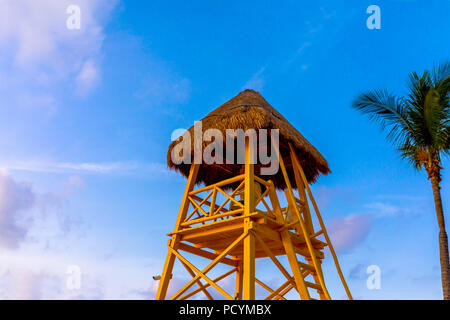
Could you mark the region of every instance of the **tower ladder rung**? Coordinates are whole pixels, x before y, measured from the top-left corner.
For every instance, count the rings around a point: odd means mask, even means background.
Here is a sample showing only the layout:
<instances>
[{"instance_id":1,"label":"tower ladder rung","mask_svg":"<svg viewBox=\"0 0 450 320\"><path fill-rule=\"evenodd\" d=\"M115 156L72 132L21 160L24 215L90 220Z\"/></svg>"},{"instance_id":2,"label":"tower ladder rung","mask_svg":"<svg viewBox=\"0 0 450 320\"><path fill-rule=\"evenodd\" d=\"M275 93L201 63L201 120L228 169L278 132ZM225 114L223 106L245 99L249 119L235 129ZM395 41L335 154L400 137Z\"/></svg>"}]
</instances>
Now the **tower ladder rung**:
<instances>
[{"instance_id":1,"label":"tower ladder rung","mask_svg":"<svg viewBox=\"0 0 450 320\"><path fill-rule=\"evenodd\" d=\"M316 272L317 274L317 272L313 265L306 264L300 261L298 261L298 264L304 269L308 270L312 272Z\"/></svg>"},{"instance_id":2,"label":"tower ladder rung","mask_svg":"<svg viewBox=\"0 0 450 320\"><path fill-rule=\"evenodd\" d=\"M315 238L320 235L323 234L323 230L321 230L315 233L310 236L311 239Z\"/></svg>"},{"instance_id":3,"label":"tower ladder rung","mask_svg":"<svg viewBox=\"0 0 450 320\"><path fill-rule=\"evenodd\" d=\"M305 281L305 285L308 287L315 289L319 291L323 291L322 287L318 284L307 281Z\"/></svg>"}]
</instances>

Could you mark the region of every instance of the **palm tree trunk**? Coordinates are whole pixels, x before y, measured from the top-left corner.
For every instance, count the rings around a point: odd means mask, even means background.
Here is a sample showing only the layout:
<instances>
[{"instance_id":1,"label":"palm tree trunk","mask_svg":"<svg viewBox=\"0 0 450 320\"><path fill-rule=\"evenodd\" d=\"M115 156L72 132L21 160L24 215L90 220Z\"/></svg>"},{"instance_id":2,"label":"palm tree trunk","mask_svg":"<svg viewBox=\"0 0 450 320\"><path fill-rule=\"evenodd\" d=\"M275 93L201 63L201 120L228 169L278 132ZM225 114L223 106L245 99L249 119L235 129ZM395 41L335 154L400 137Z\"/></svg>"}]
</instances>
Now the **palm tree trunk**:
<instances>
[{"instance_id":1,"label":"palm tree trunk","mask_svg":"<svg viewBox=\"0 0 450 320\"><path fill-rule=\"evenodd\" d=\"M439 229L439 243L440 253L441 275L442 284L443 290L443 294L444 300L450 300L450 267L449 254L447 232L446 234L444 216L440 191L440 181L439 177L435 175L431 177L431 181L433 192L438 223Z\"/></svg>"}]
</instances>

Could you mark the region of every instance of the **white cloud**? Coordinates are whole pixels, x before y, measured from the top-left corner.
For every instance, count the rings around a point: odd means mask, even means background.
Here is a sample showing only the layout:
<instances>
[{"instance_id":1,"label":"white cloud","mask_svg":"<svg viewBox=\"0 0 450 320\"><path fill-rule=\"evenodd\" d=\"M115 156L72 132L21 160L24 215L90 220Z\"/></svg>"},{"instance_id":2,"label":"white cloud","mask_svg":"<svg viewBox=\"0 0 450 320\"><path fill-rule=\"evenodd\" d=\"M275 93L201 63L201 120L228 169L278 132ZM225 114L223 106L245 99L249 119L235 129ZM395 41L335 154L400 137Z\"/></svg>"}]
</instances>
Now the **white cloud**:
<instances>
[{"instance_id":1,"label":"white cloud","mask_svg":"<svg viewBox=\"0 0 450 320\"><path fill-rule=\"evenodd\" d=\"M265 67L261 67L259 71L252 75L252 77L246 82L242 88L242 90L248 89L252 89L258 91L262 91L265 83L265 79L263 75L265 70Z\"/></svg>"},{"instance_id":2,"label":"white cloud","mask_svg":"<svg viewBox=\"0 0 450 320\"><path fill-rule=\"evenodd\" d=\"M0 254L0 299L25 299L29 300L52 299L101 299L103 296L103 284L100 276L94 274L83 269L80 277L81 287L76 290L67 287L67 280L70 275L67 271L70 264L70 258L64 255L57 256L53 256L43 252L39 254L21 251L5 251Z\"/></svg>"},{"instance_id":3,"label":"white cloud","mask_svg":"<svg viewBox=\"0 0 450 320\"><path fill-rule=\"evenodd\" d=\"M373 202L375 203L370 203L364 206L369 209L373 212L373 216L380 217L392 217L397 216L412 215L416 215L419 213L416 211L414 211L409 208L396 206L388 203L378 202Z\"/></svg>"},{"instance_id":4,"label":"white cloud","mask_svg":"<svg viewBox=\"0 0 450 320\"><path fill-rule=\"evenodd\" d=\"M350 270L349 275L349 279L355 280L359 280L364 278L365 274L365 269L363 264L359 263L356 265Z\"/></svg>"},{"instance_id":5,"label":"white cloud","mask_svg":"<svg viewBox=\"0 0 450 320\"><path fill-rule=\"evenodd\" d=\"M160 70L158 74L151 75L142 85L141 89L137 90L134 94L136 98L148 101L155 106L165 105L166 108L168 104L176 104L185 103L189 98L191 90L191 86L189 80L170 73L168 70Z\"/></svg>"},{"instance_id":6,"label":"white cloud","mask_svg":"<svg viewBox=\"0 0 450 320\"><path fill-rule=\"evenodd\" d=\"M24 212L29 209L34 205L36 196L31 187L27 184L17 182L7 175L0 173L0 247L7 248L16 248L25 239L27 232L26 222L24 220Z\"/></svg>"},{"instance_id":7,"label":"white cloud","mask_svg":"<svg viewBox=\"0 0 450 320\"><path fill-rule=\"evenodd\" d=\"M100 79L99 71L93 59L88 59L83 65L79 73L76 78L77 90L80 95L85 95L97 85Z\"/></svg>"},{"instance_id":8,"label":"white cloud","mask_svg":"<svg viewBox=\"0 0 450 320\"><path fill-rule=\"evenodd\" d=\"M0 161L0 169L11 171L23 171L43 173L65 173L74 174L79 173L102 174L110 174L131 175L138 174L142 176L162 177L174 175L174 172L169 170L166 165L162 163L152 162L123 161L113 162L66 162L44 161L39 160L33 161L22 161L18 160L12 161Z\"/></svg>"},{"instance_id":9,"label":"white cloud","mask_svg":"<svg viewBox=\"0 0 450 320\"><path fill-rule=\"evenodd\" d=\"M8 270L2 280L1 288L0 297L6 299L34 300L47 298L49 294L54 295L62 289L58 282L58 278L45 272L39 273L35 273L23 270L12 272Z\"/></svg>"},{"instance_id":10,"label":"white cloud","mask_svg":"<svg viewBox=\"0 0 450 320\"><path fill-rule=\"evenodd\" d=\"M302 55L307 48L311 46L311 42L307 41L306 41L304 42L303 42L293 55L286 63L286 65L288 65L295 61L298 57Z\"/></svg>"},{"instance_id":11,"label":"white cloud","mask_svg":"<svg viewBox=\"0 0 450 320\"><path fill-rule=\"evenodd\" d=\"M331 11L329 11L323 7L320 7L320 10L324 19L328 19L336 17L336 12L335 10Z\"/></svg>"},{"instance_id":12,"label":"white cloud","mask_svg":"<svg viewBox=\"0 0 450 320\"><path fill-rule=\"evenodd\" d=\"M79 171L99 173L103 173L115 171L126 170L136 167L134 163L120 162L113 162L111 163L58 163L54 165L54 169L58 170L59 169L66 169L75 171Z\"/></svg>"},{"instance_id":13,"label":"white cloud","mask_svg":"<svg viewBox=\"0 0 450 320\"><path fill-rule=\"evenodd\" d=\"M42 93L42 92L31 94L28 91L17 97L16 103L17 107L21 108L22 110L31 111L40 111L48 115L52 115L57 109L57 103L54 97L47 93Z\"/></svg>"},{"instance_id":14,"label":"white cloud","mask_svg":"<svg viewBox=\"0 0 450 320\"><path fill-rule=\"evenodd\" d=\"M344 252L350 250L363 242L368 235L373 225L371 216L367 214L363 214L361 215L350 215L346 217L332 219L328 224L327 230L328 229L333 246L338 251Z\"/></svg>"},{"instance_id":15,"label":"white cloud","mask_svg":"<svg viewBox=\"0 0 450 320\"><path fill-rule=\"evenodd\" d=\"M63 194L68 195L75 193L81 189L85 186L85 182L84 181L79 175L72 175L66 180L68 181L63 182L62 186L62 190Z\"/></svg>"},{"instance_id":16,"label":"white cloud","mask_svg":"<svg viewBox=\"0 0 450 320\"><path fill-rule=\"evenodd\" d=\"M69 30L65 24L70 15L66 11L67 7L74 2L70 0L42 0L38 1L18 0L0 1L0 31L0 49L2 53L0 60L0 67L11 82L19 83L23 87L31 88L36 86L45 87L66 80L73 81L84 94L95 86L100 78L99 62L101 57L101 49L104 38L103 26L107 17L116 4L117 0L77 0L76 4L81 8L81 28L77 30ZM3 84L4 90L8 92L7 84Z\"/></svg>"},{"instance_id":17,"label":"white cloud","mask_svg":"<svg viewBox=\"0 0 450 320\"><path fill-rule=\"evenodd\" d=\"M47 251L22 249L24 250L6 250L0 251L0 299L133 299L154 298L157 282L152 280L152 276L159 273L162 262L140 257L116 259L104 261L98 255L90 257L88 252L81 256L67 251L56 253L52 253ZM69 266L78 265L80 272L80 288L68 288L67 283L71 274L67 272ZM148 290L135 289L146 285L152 288Z\"/></svg>"},{"instance_id":18,"label":"white cloud","mask_svg":"<svg viewBox=\"0 0 450 320\"><path fill-rule=\"evenodd\" d=\"M68 206L67 197L78 189L82 187L83 182L79 178L71 177L62 183L63 188L55 192L36 192L29 183L16 181L12 176L6 173L0 173L0 247L17 250L21 248L24 244L40 244L46 247L53 243L57 244L59 239L69 236L74 227L81 225L81 220L77 214L67 212Z\"/></svg>"}]
</instances>

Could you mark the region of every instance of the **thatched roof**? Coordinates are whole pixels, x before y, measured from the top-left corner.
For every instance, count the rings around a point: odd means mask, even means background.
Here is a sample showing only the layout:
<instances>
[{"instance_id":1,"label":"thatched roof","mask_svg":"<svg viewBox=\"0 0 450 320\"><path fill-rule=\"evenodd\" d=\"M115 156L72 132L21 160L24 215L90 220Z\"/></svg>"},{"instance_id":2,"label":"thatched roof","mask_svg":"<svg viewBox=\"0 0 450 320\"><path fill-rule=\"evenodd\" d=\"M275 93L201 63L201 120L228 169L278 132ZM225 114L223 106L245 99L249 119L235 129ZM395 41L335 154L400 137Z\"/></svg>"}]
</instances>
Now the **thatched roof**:
<instances>
[{"instance_id":1,"label":"thatched roof","mask_svg":"<svg viewBox=\"0 0 450 320\"><path fill-rule=\"evenodd\" d=\"M280 151L286 165L291 182L295 186L294 177L289 156L288 142L292 143L309 182L314 182L320 174L328 174L330 170L326 160L313 145L308 142L295 128L256 91L247 89L208 114L202 121L202 131L213 128L220 130L225 138L227 129L257 129L279 129ZM203 163L200 168L197 178L197 183L204 183L208 185L234 176L242 172L243 165L233 164L214 164L210 165ZM167 156L167 163L169 167L178 171L185 176L189 175L190 164L174 164L171 158L172 150L176 144L183 140L182 136L170 144ZM271 179L278 189L285 189L286 186L280 169L275 176L260 176L266 180ZM188 131L192 138L191 149L192 158L194 153L194 125ZM259 174L260 165L255 164L255 174ZM209 143L203 144L203 148Z\"/></svg>"}]
</instances>

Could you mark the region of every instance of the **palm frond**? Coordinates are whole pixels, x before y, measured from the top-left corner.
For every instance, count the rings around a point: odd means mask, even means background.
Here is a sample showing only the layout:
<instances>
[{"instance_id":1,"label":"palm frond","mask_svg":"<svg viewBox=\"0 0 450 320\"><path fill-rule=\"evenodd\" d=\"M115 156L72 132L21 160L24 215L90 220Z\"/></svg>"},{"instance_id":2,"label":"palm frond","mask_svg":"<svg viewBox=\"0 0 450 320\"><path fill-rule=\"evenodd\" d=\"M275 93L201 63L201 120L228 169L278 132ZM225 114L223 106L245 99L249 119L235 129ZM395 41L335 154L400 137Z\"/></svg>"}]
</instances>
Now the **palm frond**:
<instances>
[{"instance_id":1,"label":"palm frond","mask_svg":"<svg viewBox=\"0 0 450 320\"><path fill-rule=\"evenodd\" d=\"M383 129L388 129L388 137L396 146L402 157L407 160L417 169L426 166L427 172L431 168L438 168L442 154L450 155L450 62L446 62L434 67L432 71L425 70L422 75L413 72L409 74L409 94L404 98L391 95L385 90L375 90L358 96L352 104L354 108L369 116L370 119L379 122Z\"/></svg>"},{"instance_id":2,"label":"palm frond","mask_svg":"<svg viewBox=\"0 0 450 320\"><path fill-rule=\"evenodd\" d=\"M449 116L449 108L445 107L447 101L442 99L442 94L433 85L432 75L426 70L420 78L416 73L409 74L410 82L410 93L406 101L410 123L416 135L416 139L415 144L424 147L431 147L437 149L446 141L446 132L445 128L448 126Z\"/></svg>"},{"instance_id":3,"label":"palm frond","mask_svg":"<svg viewBox=\"0 0 450 320\"><path fill-rule=\"evenodd\" d=\"M402 98L397 97L388 93L387 90L373 90L358 96L353 102L352 107L367 115L371 121L375 121L381 124L382 129L388 131L387 138L389 140L395 145L401 145L409 140L413 139L414 133L409 121L406 106Z\"/></svg>"},{"instance_id":4,"label":"palm frond","mask_svg":"<svg viewBox=\"0 0 450 320\"><path fill-rule=\"evenodd\" d=\"M450 61L445 61L445 62L435 65L433 69L433 73L432 77L433 81L433 85L436 89L437 88L445 81L450 79Z\"/></svg>"},{"instance_id":5,"label":"palm frond","mask_svg":"<svg viewBox=\"0 0 450 320\"><path fill-rule=\"evenodd\" d=\"M426 152L423 148L417 147L411 144L407 143L405 143L398 148L398 150L401 154L402 159L403 159L409 162L416 170L420 170L421 169L423 165L427 160L427 156Z\"/></svg>"}]
</instances>

